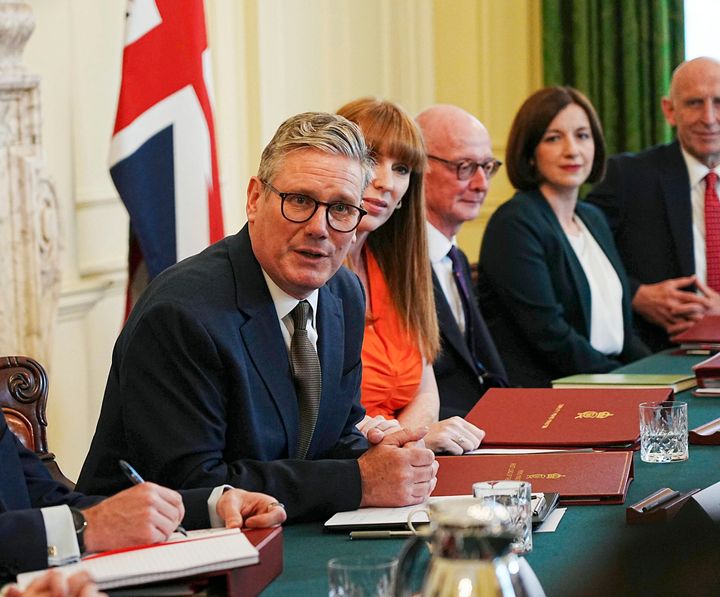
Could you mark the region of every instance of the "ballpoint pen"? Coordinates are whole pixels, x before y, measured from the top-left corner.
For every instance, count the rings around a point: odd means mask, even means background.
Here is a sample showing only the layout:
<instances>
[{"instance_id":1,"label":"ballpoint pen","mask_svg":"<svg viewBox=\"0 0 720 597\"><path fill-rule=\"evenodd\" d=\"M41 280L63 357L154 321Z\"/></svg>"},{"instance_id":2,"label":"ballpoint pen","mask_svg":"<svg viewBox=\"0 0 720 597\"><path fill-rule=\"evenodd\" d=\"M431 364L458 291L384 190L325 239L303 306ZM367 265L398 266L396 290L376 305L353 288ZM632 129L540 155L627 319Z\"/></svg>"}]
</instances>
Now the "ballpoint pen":
<instances>
[{"instance_id":1,"label":"ballpoint pen","mask_svg":"<svg viewBox=\"0 0 720 597\"><path fill-rule=\"evenodd\" d=\"M665 504L673 500L680 495L680 491L673 490L653 500L647 504L642 507L641 511L646 512Z\"/></svg>"},{"instance_id":2,"label":"ballpoint pen","mask_svg":"<svg viewBox=\"0 0 720 597\"><path fill-rule=\"evenodd\" d=\"M144 483L144 480L134 468L126 460L120 459L118 463L122 471L129 480L130 480L133 485ZM179 532L186 536L188 536L186 531L182 525L178 525L176 532Z\"/></svg>"},{"instance_id":3,"label":"ballpoint pen","mask_svg":"<svg viewBox=\"0 0 720 597\"><path fill-rule=\"evenodd\" d=\"M395 538L409 537L413 535L413 532L409 530L369 530L365 531L354 531L350 532L350 539L372 539Z\"/></svg>"}]
</instances>

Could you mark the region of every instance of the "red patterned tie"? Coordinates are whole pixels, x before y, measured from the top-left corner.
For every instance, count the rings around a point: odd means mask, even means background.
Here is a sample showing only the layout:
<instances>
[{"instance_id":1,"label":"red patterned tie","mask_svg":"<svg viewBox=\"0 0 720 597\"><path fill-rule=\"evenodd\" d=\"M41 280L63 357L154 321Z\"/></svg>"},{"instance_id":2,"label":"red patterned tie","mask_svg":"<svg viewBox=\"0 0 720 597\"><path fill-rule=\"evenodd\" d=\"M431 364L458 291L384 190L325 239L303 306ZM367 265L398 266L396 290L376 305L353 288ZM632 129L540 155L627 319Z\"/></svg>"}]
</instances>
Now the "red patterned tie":
<instances>
[{"instance_id":1,"label":"red patterned tie","mask_svg":"<svg viewBox=\"0 0 720 597\"><path fill-rule=\"evenodd\" d=\"M716 189L716 185L718 176L715 172L711 171L705 177L706 186L705 189L705 204L704 208L705 218L706 246L707 284L713 289L720 292L720 201Z\"/></svg>"}]
</instances>

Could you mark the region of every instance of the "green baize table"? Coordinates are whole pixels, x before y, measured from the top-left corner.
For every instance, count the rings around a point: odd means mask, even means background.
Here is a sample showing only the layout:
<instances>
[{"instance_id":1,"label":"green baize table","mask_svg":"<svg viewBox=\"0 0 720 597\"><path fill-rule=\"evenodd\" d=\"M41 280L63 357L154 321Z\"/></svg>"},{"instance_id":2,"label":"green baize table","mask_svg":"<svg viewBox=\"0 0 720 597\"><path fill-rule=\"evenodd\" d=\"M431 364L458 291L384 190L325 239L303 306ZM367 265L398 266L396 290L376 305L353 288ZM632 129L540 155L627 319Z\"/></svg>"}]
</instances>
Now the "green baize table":
<instances>
[{"instance_id":1,"label":"green baize table","mask_svg":"<svg viewBox=\"0 0 720 597\"><path fill-rule=\"evenodd\" d=\"M556 531L552 533L537 533L533 535L533 550L527 557L548 597L567 595L568 579L582 572L573 566L576 556L581 553L585 562L587 556L609 550L622 538L637 529L625 523L625 508L662 487L669 487L680 491L706 487L720 480L720 447L690 445L689 460L683 462L659 464L642 463L638 450L634 457L634 479L630 486L625 505L573 506L568 508ZM290 525L284 529L284 572L263 592L262 596L319 596L328 594L326 564L332 557L368 555L396 556L402 548L403 539L350 540L347 533L335 534L323 533L322 523ZM676 356L665 353L659 353L616 370L625 373L690 373L693 365L708 357ZM688 402L689 429L720 417L720 398L693 397L690 390L677 395L677 399Z\"/></svg>"}]
</instances>

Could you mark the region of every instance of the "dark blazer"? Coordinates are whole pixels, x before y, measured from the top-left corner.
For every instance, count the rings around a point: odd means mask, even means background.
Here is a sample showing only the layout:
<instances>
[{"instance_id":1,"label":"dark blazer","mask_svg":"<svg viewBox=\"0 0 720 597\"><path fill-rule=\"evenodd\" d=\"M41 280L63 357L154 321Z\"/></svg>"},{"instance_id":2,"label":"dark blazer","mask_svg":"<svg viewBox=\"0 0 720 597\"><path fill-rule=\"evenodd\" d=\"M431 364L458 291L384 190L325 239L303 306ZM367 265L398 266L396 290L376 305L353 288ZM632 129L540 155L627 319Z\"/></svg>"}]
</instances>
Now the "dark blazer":
<instances>
[{"instance_id":1,"label":"dark blazer","mask_svg":"<svg viewBox=\"0 0 720 597\"><path fill-rule=\"evenodd\" d=\"M441 339L441 349L433 365L440 398L440 419L456 416L464 417L489 387L503 387L507 386L505 369L479 308L475 302L470 305L474 335L475 356L479 359L488 374L481 376L467 342L457 323L437 277L433 271L433 288ZM473 287L470 272L470 266L464 253L459 250L462 260L463 273L469 289Z\"/></svg>"},{"instance_id":2,"label":"dark blazer","mask_svg":"<svg viewBox=\"0 0 720 597\"><path fill-rule=\"evenodd\" d=\"M648 351L633 331L629 287L622 264L613 243L611 232L601 212L593 206L578 201L576 211L602 249L617 272L623 287L624 346L622 353L614 357L604 355L590 345L591 294L585 274L553 211L539 190L518 193L494 213L487 225L480 254L478 291L481 307L513 383L528 387L544 387L554 378L579 373L607 372L623 364L647 355Z\"/></svg>"},{"instance_id":3,"label":"dark blazer","mask_svg":"<svg viewBox=\"0 0 720 597\"><path fill-rule=\"evenodd\" d=\"M358 278L343 267L320 291L317 312L318 352L322 370L322 392L319 416L306 460L294 460L298 436L299 414L288 354L274 305L245 229L165 271L147 287L116 343L97 429L78 482L78 488L90 492L112 493L129 485L117 465L118 458L128 459L145 478L177 489L225 484L271 494L286 505L289 519L317 518L336 511L358 508L361 497L361 481L356 457L368 444L354 426L365 415L360 403L361 355L364 319L364 297Z\"/></svg>"},{"instance_id":4,"label":"dark blazer","mask_svg":"<svg viewBox=\"0 0 720 597\"><path fill-rule=\"evenodd\" d=\"M11 577L23 571L42 569L48 566L46 533L41 508L62 505L67 505L83 509L96 504L104 498L97 496L88 496L72 491L52 478L46 468L35 454L24 447L6 425L5 419L0 412L0 586ZM196 489L182 492L186 513L182 524L188 528L206 528L210 525L207 503L210 493L208 489Z\"/></svg>"},{"instance_id":5,"label":"dark blazer","mask_svg":"<svg viewBox=\"0 0 720 597\"><path fill-rule=\"evenodd\" d=\"M66 504L82 508L95 504L100 498L87 497L75 492L71 492L64 486L53 480L44 466L35 454L24 448L6 425L4 418L0 412L0 585L19 572L44 568L48 566L46 534L42 514L39 508Z\"/></svg>"},{"instance_id":6,"label":"dark blazer","mask_svg":"<svg viewBox=\"0 0 720 597\"><path fill-rule=\"evenodd\" d=\"M640 284L649 284L695 274L690 189L690 181L679 143L675 140L672 144L656 146L637 154L623 154L609 158L605 177L589 194L588 201L600 207L606 215L614 235L616 245L629 277L632 296ZM669 346L668 336L663 328L650 323L642 317L636 317L637 331L652 350L658 351Z\"/></svg>"}]
</instances>

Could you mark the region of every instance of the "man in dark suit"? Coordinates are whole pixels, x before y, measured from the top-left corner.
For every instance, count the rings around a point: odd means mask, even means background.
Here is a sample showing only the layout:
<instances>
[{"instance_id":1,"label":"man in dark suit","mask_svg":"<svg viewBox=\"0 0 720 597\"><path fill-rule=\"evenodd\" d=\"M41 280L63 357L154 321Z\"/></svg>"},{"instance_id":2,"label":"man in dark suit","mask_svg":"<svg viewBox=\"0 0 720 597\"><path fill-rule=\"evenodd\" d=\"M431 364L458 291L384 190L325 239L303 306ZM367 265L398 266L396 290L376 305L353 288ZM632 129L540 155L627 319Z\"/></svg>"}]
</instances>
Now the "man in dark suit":
<instances>
[{"instance_id":1,"label":"man in dark suit","mask_svg":"<svg viewBox=\"0 0 720 597\"><path fill-rule=\"evenodd\" d=\"M142 483L106 499L70 491L52 478L45 467L35 454L24 448L8 427L0 412L0 585L17 573L75 561L84 551L93 552L158 542L167 538L181 522L188 528L202 528L214 525L240 526L245 522L250 526L269 526L282 523L286 516L273 497L236 490L231 491L200 489L178 492L150 483Z\"/></svg>"},{"instance_id":2,"label":"man in dark suit","mask_svg":"<svg viewBox=\"0 0 720 597\"><path fill-rule=\"evenodd\" d=\"M134 309L117 342L96 433L77 485L85 491L115 492L128 485L116 465L118 458L128 459L146 479L178 488L226 484L270 493L286 504L289 520L310 519L365 505L398 506L422 502L433 488L437 463L420 441L427 430L402 431L383 439L379 430L367 434L372 447L355 426L365 415L360 403L361 353L365 313L363 292L358 277L341 267L362 214L361 197L373 169L360 129L340 116L307 112L284 122L264 151L257 176L251 178L247 194L247 227L166 271L152 282Z\"/></svg>"},{"instance_id":3,"label":"man in dark suit","mask_svg":"<svg viewBox=\"0 0 720 597\"><path fill-rule=\"evenodd\" d=\"M489 386L507 386L505 369L475 299L468 261L464 253L455 246L455 237L463 223L477 218L489 187L489 181L501 164L493 158L488 131L474 116L455 106L438 104L422 112L416 119L422 131L428 152L429 164L424 178L430 259L433 265L433 284L442 345L440 354L433 365L440 396L440 419L456 415L464 417Z\"/></svg>"},{"instance_id":4,"label":"man in dark suit","mask_svg":"<svg viewBox=\"0 0 720 597\"><path fill-rule=\"evenodd\" d=\"M587 199L603 209L611 225L618 249L630 278L634 309L641 317L635 319L638 330L646 344L656 351L669 346L669 336L682 332L707 313L720 311L720 284L713 269L720 261L720 256L711 259L706 256L706 209L717 209L717 178L705 179L710 172L720 173L720 62L711 58L699 58L682 64L674 72L669 96L662 99L662 108L668 122L676 128L678 140L670 144L656 146L637 154L622 154L609 159L605 178L592 191ZM706 197L713 197L706 207Z\"/></svg>"}]
</instances>

